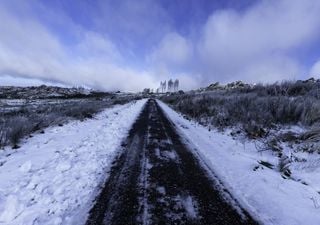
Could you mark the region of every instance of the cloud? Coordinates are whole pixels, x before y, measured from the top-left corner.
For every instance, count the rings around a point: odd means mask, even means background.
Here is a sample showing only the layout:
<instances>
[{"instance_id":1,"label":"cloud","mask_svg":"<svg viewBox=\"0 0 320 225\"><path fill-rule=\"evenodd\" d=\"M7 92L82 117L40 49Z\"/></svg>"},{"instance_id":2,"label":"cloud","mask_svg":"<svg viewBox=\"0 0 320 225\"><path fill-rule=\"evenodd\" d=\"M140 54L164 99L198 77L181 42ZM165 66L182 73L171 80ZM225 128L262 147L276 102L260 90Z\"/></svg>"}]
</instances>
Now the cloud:
<instances>
[{"instance_id":1,"label":"cloud","mask_svg":"<svg viewBox=\"0 0 320 225\"><path fill-rule=\"evenodd\" d=\"M7 75L1 75L0 78L0 84L3 86L18 86L22 87L33 86L47 85L48 86L58 86L67 87L69 86L61 83L59 83L53 82L31 78L18 77Z\"/></svg>"},{"instance_id":2,"label":"cloud","mask_svg":"<svg viewBox=\"0 0 320 225\"><path fill-rule=\"evenodd\" d=\"M58 36L37 20L30 16L26 18L20 18L9 10L5 10L0 7L0 20L5 22L0 23L0 76L7 74L17 77L31 78L49 80L66 83L73 85L86 85L95 88L106 90L122 90L135 91L140 90L145 87L154 86L155 82L153 77L145 71L139 71L129 68L122 64L124 60L118 50L115 44L104 35L88 30L82 29L75 31L80 34L82 38L74 45L65 46Z\"/></svg>"},{"instance_id":3,"label":"cloud","mask_svg":"<svg viewBox=\"0 0 320 225\"><path fill-rule=\"evenodd\" d=\"M244 79L248 81L271 81L294 78L303 73L303 66L296 61L292 51L303 47L315 40L319 35L320 22L319 18L320 2L316 0L305 1L293 0L281 0L277 1L262 1L242 12L231 10L224 10L213 13L208 20L204 27L202 36L198 44L198 51L207 79L214 79L224 81L233 79Z\"/></svg>"},{"instance_id":4,"label":"cloud","mask_svg":"<svg viewBox=\"0 0 320 225\"><path fill-rule=\"evenodd\" d=\"M320 79L320 60L318 60L311 68L309 73L311 77L312 76L315 77L319 79Z\"/></svg>"},{"instance_id":5,"label":"cloud","mask_svg":"<svg viewBox=\"0 0 320 225\"><path fill-rule=\"evenodd\" d=\"M185 64L190 59L192 52L192 46L187 39L180 35L176 33L169 33L164 36L164 37L157 48L154 50L151 56L151 60L155 63L162 62L173 66L177 66Z\"/></svg>"},{"instance_id":6,"label":"cloud","mask_svg":"<svg viewBox=\"0 0 320 225\"><path fill-rule=\"evenodd\" d=\"M116 62L121 60L121 55L114 43L110 41L109 37L104 37L101 35L95 32L89 31L85 31L82 35L82 40L75 47L76 52L77 50L77 54L84 58L88 58L92 57L103 58L104 60Z\"/></svg>"},{"instance_id":7,"label":"cloud","mask_svg":"<svg viewBox=\"0 0 320 225\"><path fill-rule=\"evenodd\" d=\"M138 57L139 57L156 44L163 36L163 34L175 29L172 26L172 20L165 9L160 4L158 1L142 0L137 1L127 0L114 1L112 0L98 0L98 7L94 12L93 20L96 28L100 31L110 34L111 38L117 40L123 53L128 54L129 51L134 51L130 53Z\"/></svg>"},{"instance_id":8,"label":"cloud","mask_svg":"<svg viewBox=\"0 0 320 225\"><path fill-rule=\"evenodd\" d=\"M199 88L199 86L201 83L201 79L202 79L200 74L181 73L180 73L176 73L175 75L174 73L174 77L168 77L168 79L172 78L180 80L179 81L179 89L182 90L190 90Z\"/></svg>"},{"instance_id":9,"label":"cloud","mask_svg":"<svg viewBox=\"0 0 320 225\"><path fill-rule=\"evenodd\" d=\"M188 67L190 63L194 56L193 55L194 50L192 42L188 38L184 37L176 32L170 32L165 34L161 41L153 49L151 53L147 56L147 60L150 65L149 69L153 74L157 74L157 77L162 80L176 79L180 79L180 88L184 90L188 90L199 87L201 83L200 84L201 77L200 75L192 72Z\"/></svg>"},{"instance_id":10,"label":"cloud","mask_svg":"<svg viewBox=\"0 0 320 225\"><path fill-rule=\"evenodd\" d=\"M37 79L74 85L82 85L105 90L119 90L139 91L146 87L156 88L161 80L179 78L182 89L200 87L214 81L227 82L237 80L243 80L249 82L270 82L283 79L301 79L307 72L318 73L319 63L315 64L312 69L308 68L299 53L315 46L320 36L320 22L318 15L320 4L319 0L281 0L275 1L261 0L245 7L216 9L210 13L206 10L199 10L206 7L203 1L196 11L206 12L207 17L201 13L201 20L191 13L183 16L189 16L188 21L198 21L185 23L174 10L168 10L165 3L147 0L136 2L125 0L119 1L99 0L92 4L81 0L76 6L63 2L35 2L18 4L18 1L0 1L0 77L8 74L15 77ZM181 7L178 2L173 9ZM315 59L305 59L309 62Z\"/></svg>"},{"instance_id":11,"label":"cloud","mask_svg":"<svg viewBox=\"0 0 320 225\"><path fill-rule=\"evenodd\" d=\"M197 38L175 32L166 33L159 43L151 52L148 57L156 73L166 78L170 78L169 74L186 78L186 86L202 86L214 81L229 82L236 80L243 80L247 82L272 82L285 79L287 80L298 79L306 75L308 70L303 63L297 59L298 52L315 44L320 36L320 21L317 16L320 9L320 2L316 0L305 1L293 0L266 1L261 0L243 10L223 9L213 12L199 30Z\"/></svg>"},{"instance_id":12,"label":"cloud","mask_svg":"<svg viewBox=\"0 0 320 225\"><path fill-rule=\"evenodd\" d=\"M164 35L164 36L157 46L154 47L151 53L147 56L147 60L153 68L152 69L157 73L161 75L165 75L167 74L180 72L180 70L185 70L188 64L192 57L193 51L193 47L191 42L186 38L182 36L175 32L171 32Z\"/></svg>"}]
</instances>

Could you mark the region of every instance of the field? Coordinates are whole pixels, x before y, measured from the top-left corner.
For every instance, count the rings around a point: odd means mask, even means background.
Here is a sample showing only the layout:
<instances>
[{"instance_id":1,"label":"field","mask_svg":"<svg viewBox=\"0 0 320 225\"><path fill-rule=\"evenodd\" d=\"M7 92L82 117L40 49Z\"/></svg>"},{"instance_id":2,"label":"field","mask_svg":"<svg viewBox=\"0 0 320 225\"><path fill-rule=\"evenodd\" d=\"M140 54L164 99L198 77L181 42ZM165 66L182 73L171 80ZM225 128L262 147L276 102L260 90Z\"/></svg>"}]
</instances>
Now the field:
<instances>
[{"instance_id":1,"label":"field","mask_svg":"<svg viewBox=\"0 0 320 225\"><path fill-rule=\"evenodd\" d=\"M0 135L1 139L0 164L0 223L11 224L50 224L53 220L58 224L121 224L134 222L140 224L283 224L318 224L320 201L320 179L318 175L320 168L320 106L320 81L311 79L306 81L286 82L264 85L252 85L236 82L226 85L213 84L208 87L186 92L156 94L150 93L139 94L95 92L81 89L67 89L50 87L28 88L0 88Z\"/></svg>"},{"instance_id":2,"label":"field","mask_svg":"<svg viewBox=\"0 0 320 225\"><path fill-rule=\"evenodd\" d=\"M0 104L0 148L9 145L15 148L19 148L19 143L23 137L32 136L32 133L37 132L44 132L43 129L50 126L55 125L64 126L62 125L71 120L82 120L94 117L92 116L106 108L116 104L123 104L140 97L132 95L108 93L91 93L83 94L79 91L70 89L58 88L59 93L55 93L52 87L45 87L46 91L43 90L43 86L38 88L28 88L20 89L6 88L6 93L1 95ZM17 97L21 97L18 99L14 99ZM60 93L64 91L63 95Z\"/></svg>"},{"instance_id":3,"label":"field","mask_svg":"<svg viewBox=\"0 0 320 225\"><path fill-rule=\"evenodd\" d=\"M317 143L320 139L320 82L312 79L311 80L291 82L285 82L266 85L261 85L219 86L218 84L212 85L207 88L189 92L185 94L170 94L161 97L161 100L167 103L190 119L192 119L211 129L215 128L219 130L232 129L234 135L242 134L251 139L269 139L266 143L268 148L278 151L280 142L303 143L298 148L304 151L320 152L320 149ZM299 129L291 130L295 127L299 127ZM285 129L287 132L280 132Z\"/></svg>"}]
</instances>

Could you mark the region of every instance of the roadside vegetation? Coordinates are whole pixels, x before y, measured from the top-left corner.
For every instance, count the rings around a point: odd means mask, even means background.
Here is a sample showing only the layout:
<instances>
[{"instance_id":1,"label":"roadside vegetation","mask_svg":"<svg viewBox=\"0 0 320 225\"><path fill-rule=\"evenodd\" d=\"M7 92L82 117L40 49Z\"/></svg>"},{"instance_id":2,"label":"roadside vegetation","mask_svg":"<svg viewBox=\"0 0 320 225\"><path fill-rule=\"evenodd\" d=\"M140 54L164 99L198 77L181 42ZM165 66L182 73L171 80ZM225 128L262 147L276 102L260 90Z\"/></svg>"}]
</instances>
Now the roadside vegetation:
<instances>
[{"instance_id":1,"label":"roadside vegetation","mask_svg":"<svg viewBox=\"0 0 320 225\"><path fill-rule=\"evenodd\" d=\"M140 98L133 95L123 95L109 94L98 97L72 98L65 97L62 99L47 99L25 100L21 99L17 100L20 104L10 103L9 105L7 99L1 99L2 104L0 111L0 148L7 146L11 146L16 149L18 148L22 138L31 137L33 133L38 132L43 133L45 128L55 125L61 126L71 120L84 120L88 118L92 118L95 114L100 112L104 109L116 104L124 104L128 102Z\"/></svg>"},{"instance_id":2,"label":"roadside vegetation","mask_svg":"<svg viewBox=\"0 0 320 225\"><path fill-rule=\"evenodd\" d=\"M232 135L244 135L251 139L260 139L264 138L267 140L262 149L271 149L281 153L281 142L288 142L296 144L300 150L320 153L320 119L320 80L310 79L305 81L288 81L266 85L250 85L237 82L223 86L217 83L205 88L183 94L179 93L162 96L161 100L167 103L187 117L209 127L209 129L216 128L220 130L224 130L228 128L232 128ZM298 133L290 131L284 132L279 132L285 127L291 127L294 126L300 126L304 132Z\"/></svg>"}]
</instances>

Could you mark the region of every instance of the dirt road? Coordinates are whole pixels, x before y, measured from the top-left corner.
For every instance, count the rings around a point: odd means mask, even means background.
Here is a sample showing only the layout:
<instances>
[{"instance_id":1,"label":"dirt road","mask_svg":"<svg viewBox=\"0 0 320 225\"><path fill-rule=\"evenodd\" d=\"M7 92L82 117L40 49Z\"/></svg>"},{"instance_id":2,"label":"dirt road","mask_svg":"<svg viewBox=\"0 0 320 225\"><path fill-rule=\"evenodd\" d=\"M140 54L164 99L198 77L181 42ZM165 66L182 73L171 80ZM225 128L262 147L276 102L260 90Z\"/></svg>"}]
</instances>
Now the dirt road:
<instances>
[{"instance_id":1,"label":"dirt road","mask_svg":"<svg viewBox=\"0 0 320 225\"><path fill-rule=\"evenodd\" d=\"M237 205L237 210L229 204L225 196L229 195L217 182L206 168L200 162L194 152L188 149L177 133L174 126L167 118L155 100L149 100L130 132L127 140L123 143L121 152L115 161L111 170L110 176L91 211L87 221L87 225L100 224L117 224L121 225L140 224L230 224L256 224L248 214Z\"/></svg>"}]
</instances>

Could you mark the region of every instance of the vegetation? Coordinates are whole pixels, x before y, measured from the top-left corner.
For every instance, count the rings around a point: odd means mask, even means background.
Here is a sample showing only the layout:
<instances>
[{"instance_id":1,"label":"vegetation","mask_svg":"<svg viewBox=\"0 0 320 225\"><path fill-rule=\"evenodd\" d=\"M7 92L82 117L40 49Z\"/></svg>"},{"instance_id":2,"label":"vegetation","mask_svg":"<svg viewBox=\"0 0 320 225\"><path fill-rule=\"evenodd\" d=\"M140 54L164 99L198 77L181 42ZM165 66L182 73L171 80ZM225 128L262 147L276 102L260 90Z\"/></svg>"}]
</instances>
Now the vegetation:
<instances>
[{"instance_id":1,"label":"vegetation","mask_svg":"<svg viewBox=\"0 0 320 225\"><path fill-rule=\"evenodd\" d=\"M93 115L101 111L105 108L115 104L123 104L138 98L135 96L119 96L113 95L109 97L99 98L68 99L32 101L26 103L16 108L5 110L7 108L3 107L0 111L0 148L10 145L14 148L19 148L19 143L23 137L31 136L32 133L37 132L44 132L43 129L50 126L55 125L63 126L63 124L71 120L82 120L93 117Z\"/></svg>"},{"instance_id":2,"label":"vegetation","mask_svg":"<svg viewBox=\"0 0 320 225\"><path fill-rule=\"evenodd\" d=\"M196 91L192 91L185 94L172 94L161 97L161 100L169 104L176 110L182 113L188 117L204 125L221 129L230 128L239 128L250 138L259 138L269 136L271 130L284 125L300 125L308 129L312 136L307 140L320 141L319 127L320 123L320 81L312 79L306 81L287 82L278 83L267 85L244 85L228 88L228 86L222 87L217 84L209 86L211 89L203 89ZM302 135L293 140L301 140L307 135Z\"/></svg>"}]
</instances>

